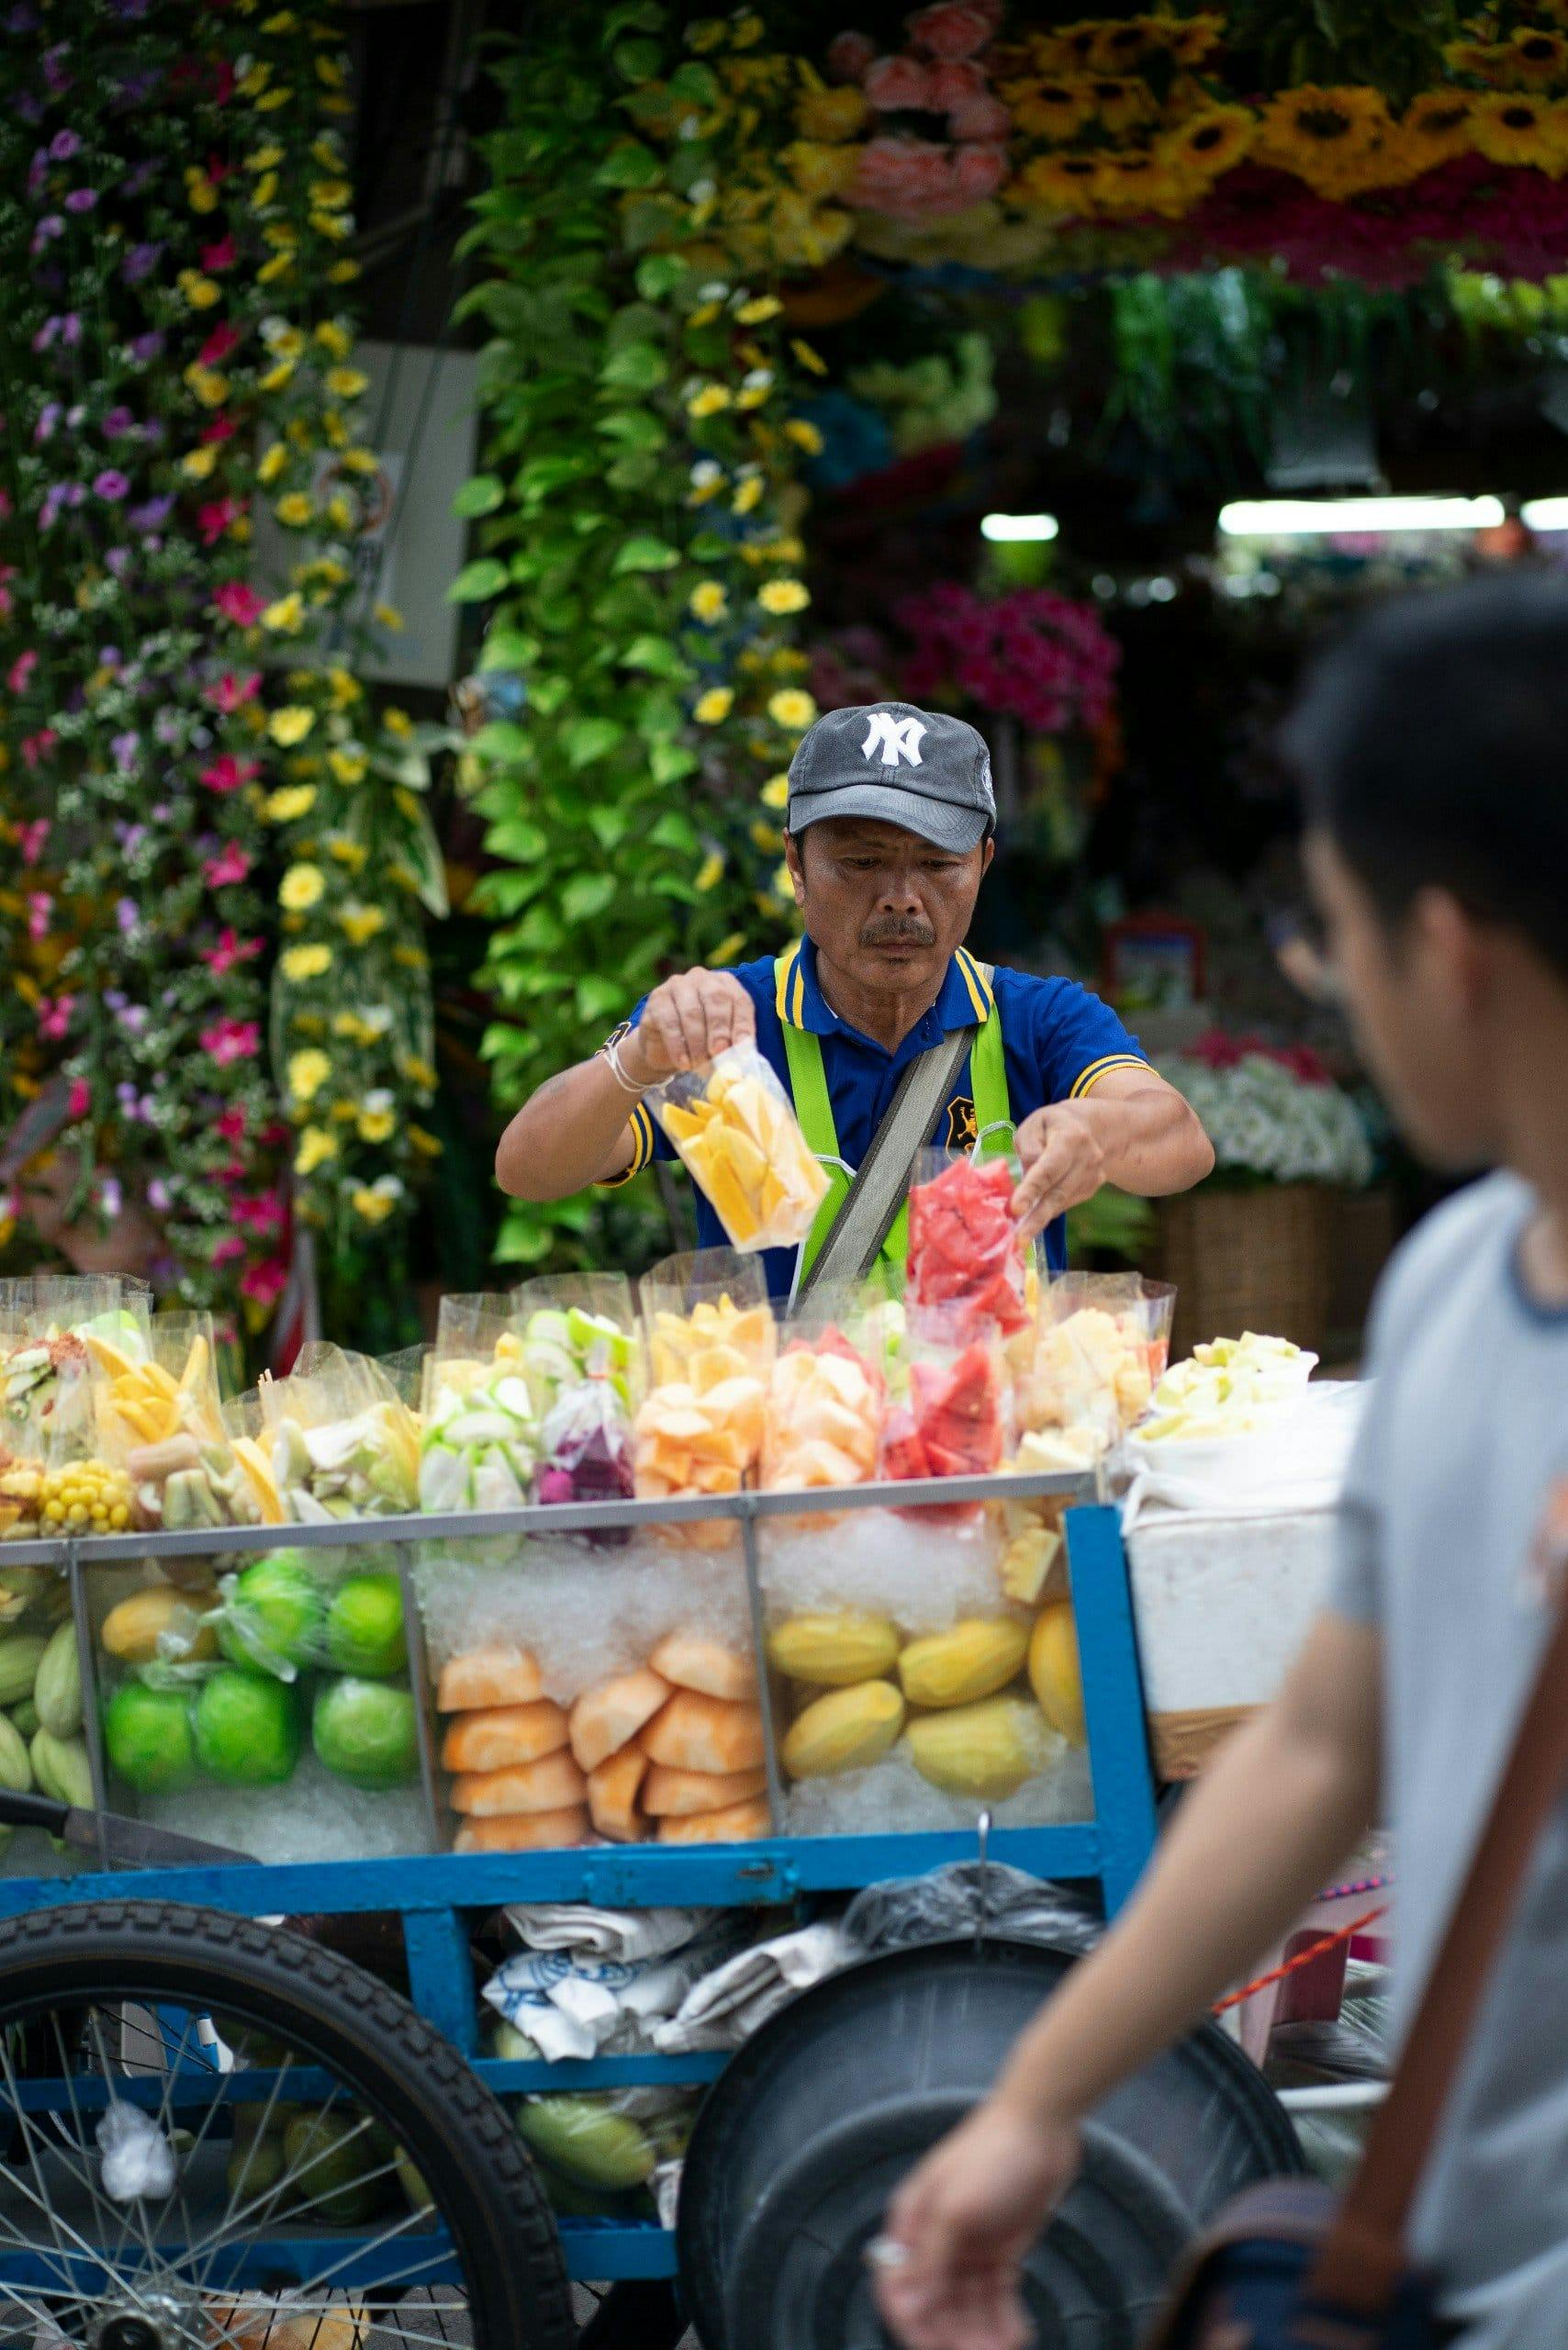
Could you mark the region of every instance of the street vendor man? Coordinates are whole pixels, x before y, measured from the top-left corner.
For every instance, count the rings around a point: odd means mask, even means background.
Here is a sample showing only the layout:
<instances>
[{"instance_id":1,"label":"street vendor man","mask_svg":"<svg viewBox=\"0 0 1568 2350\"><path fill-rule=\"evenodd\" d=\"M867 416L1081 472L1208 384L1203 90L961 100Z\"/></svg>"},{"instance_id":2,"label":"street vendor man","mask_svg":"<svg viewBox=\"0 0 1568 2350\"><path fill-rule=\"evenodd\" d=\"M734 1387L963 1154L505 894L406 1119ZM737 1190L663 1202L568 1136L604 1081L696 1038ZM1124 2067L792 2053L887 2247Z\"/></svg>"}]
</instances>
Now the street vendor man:
<instances>
[{"instance_id":1,"label":"street vendor man","mask_svg":"<svg viewBox=\"0 0 1568 2350\"><path fill-rule=\"evenodd\" d=\"M1074 981L982 965L964 946L994 847L995 806L988 749L976 729L953 717L895 702L841 709L820 717L802 738L790 767L785 853L805 935L783 953L722 970L693 968L663 980L593 1057L547 1080L511 1120L497 1151L497 1179L510 1195L542 1201L626 1180L674 1150L643 1098L650 1089L738 1044L756 1045L790 1096L809 1146L834 1179L803 1247L766 1252L770 1294L789 1299L833 1235L853 1180L904 1120L891 1154L903 1184L919 1144L1015 1152L1023 1169L1014 1206L1025 1240L1044 1231L1050 1269L1066 1265L1064 1215L1107 1183L1145 1197L1179 1193L1209 1174L1214 1154L1195 1113L1154 1070L1112 1009ZM710 1203L698 1198L700 1244L721 1245L726 1237ZM873 1237L860 1270L902 1240L897 1225Z\"/></svg>"}]
</instances>

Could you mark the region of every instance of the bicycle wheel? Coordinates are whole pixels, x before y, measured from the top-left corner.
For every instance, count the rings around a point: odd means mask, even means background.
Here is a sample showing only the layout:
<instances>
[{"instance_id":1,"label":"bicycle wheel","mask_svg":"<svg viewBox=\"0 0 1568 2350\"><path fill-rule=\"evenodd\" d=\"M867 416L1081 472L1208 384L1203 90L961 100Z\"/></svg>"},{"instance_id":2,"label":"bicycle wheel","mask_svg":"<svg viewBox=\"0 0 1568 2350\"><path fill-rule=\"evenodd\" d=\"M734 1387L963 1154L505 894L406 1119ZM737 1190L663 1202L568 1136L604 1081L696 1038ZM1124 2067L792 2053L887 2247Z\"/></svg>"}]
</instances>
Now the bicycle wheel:
<instances>
[{"instance_id":1,"label":"bicycle wheel","mask_svg":"<svg viewBox=\"0 0 1568 2350\"><path fill-rule=\"evenodd\" d=\"M553 2217L505 2111L454 2050L401 1998L357 1967L294 1934L199 1908L130 1902L62 1907L0 1924L0 2342L106 2350L567 2350L574 2338L568 2288Z\"/></svg>"}]
</instances>

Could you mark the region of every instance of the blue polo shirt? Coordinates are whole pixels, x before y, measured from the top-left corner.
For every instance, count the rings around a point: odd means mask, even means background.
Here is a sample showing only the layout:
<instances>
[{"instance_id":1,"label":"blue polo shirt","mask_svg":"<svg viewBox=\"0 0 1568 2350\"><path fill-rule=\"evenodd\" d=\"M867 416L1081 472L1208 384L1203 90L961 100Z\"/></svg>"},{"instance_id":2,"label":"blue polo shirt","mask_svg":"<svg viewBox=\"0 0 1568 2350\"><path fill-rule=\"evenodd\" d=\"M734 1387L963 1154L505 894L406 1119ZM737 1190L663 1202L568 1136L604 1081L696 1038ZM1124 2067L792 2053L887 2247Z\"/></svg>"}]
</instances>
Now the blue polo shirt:
<instances>
[{"instance_id":1,"label":"blue polo shirt","mask_svg":"<svg viewBox=\"0 0 1568 2350\"><path fill-rule=\"evenodd\" d=\"M1000 1013L1011 1116L1015 1125L1041 1106L1084 1096L1110 1069L1148 1065L1137 1041L1103 1001L1074 982L998 968L990 984L967 949L954 954L936 1001L891 1053L834 1013L818 984L815 946L807 938L791 948L780 974L770 957L735 967L733 972L756 1006L757 1046L788 1093L790 1090L783 1032L787 1024L818 1035L842 1156L850 1168L858 1168L908 1062L955 1027L980 1023L988 1015L993 1000ZM946 1108L934 1123L931 1143L963 1148L977 1138L972 1083L967 1058ZM665 1131L641 1104L632 1114L635 1158L622 1182L658 1159L677 1157ZM769 1292L777 1299L790 1295L796 1251L764 1252ZM699 1246L723 1246L727 1236L700 1190L696 1195ZM1053 1270L1066 1267L1065 1223L1059 1218L1046 1230L1047 1258ZM636 1024L644 1008L641 1001L617 1035Z\"/></svg>"}]
</instances>

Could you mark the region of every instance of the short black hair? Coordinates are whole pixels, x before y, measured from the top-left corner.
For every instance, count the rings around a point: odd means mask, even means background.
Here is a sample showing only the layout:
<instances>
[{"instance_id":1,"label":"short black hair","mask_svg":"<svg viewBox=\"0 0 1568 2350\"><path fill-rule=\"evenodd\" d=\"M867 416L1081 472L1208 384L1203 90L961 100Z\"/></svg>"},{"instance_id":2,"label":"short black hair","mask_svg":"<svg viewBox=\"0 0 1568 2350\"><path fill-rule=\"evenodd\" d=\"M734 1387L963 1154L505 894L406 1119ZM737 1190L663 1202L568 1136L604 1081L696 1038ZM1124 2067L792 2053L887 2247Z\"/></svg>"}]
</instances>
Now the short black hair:
<instances>
[{"instance_id":1,"label":"short black hair","mask_svg":"<svg viewBox=\"0 0 1568 2350\"><path fill-rule=\"evenodd\" d=\"M1568 977L1568 586L1552 574L1530 571L1404 597L1380 609L1313 665L1281 736L1282 748L1302 788L1308 823L1327 832L1389 923L1397 925L1422 888L1443 888L1480 917L1517 930L1562 977Z\"/></svg>"}]
</instances>

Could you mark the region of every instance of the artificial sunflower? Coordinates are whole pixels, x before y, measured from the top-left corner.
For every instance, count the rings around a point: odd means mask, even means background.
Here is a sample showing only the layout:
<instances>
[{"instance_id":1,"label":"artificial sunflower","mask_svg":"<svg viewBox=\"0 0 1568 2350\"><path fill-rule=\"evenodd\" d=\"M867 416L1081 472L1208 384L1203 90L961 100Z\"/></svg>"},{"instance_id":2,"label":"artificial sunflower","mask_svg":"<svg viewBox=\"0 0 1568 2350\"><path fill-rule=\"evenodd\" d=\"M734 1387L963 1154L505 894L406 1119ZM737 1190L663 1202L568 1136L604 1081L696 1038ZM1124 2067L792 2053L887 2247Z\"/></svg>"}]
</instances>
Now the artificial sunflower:
<instances>
[{"instance_id":1,"label":"artificial sunflower","mask_svg":"<svg viewBox=\"0 0 1568 2350\"><path fill-rule=\"evenodd\" d=\"M1534 89L1559 85L1568 74L1568 41L1562 34L1541 28L1515 28L1506 46L1512 54L1514 73L1518 83Z\"/></svg>"},{"instance_id":2,"label":"artificial sunflower","mask_svg":"<svg viewBox=\"0 0 1568 2350\"><path fill-rule=\"evenodd\" d=\"M1056 80L1023 85L1014 106L1014 121L1018 130L1056 143L1066 143L1093 118L1094 108L1086 82Z\"/></svg>"},{"instance_id":3,"label":"artificial sunflower","mask_svg":"<svg viewBox=\"0 0 1568 2350\"><path fill-rule=\"evenodd\" d=\"M1400 136L1412 157L1421 157L1421 170L1433 168L1470 151L1473 145L1473 119L1476 100L1472 95L1454 90L1438 89L1418 94L1406 109L1399 126Z\"/></svg>"},{"instance_id":4,"label":"artificial sunflower","mask_svg":"<svg viewBox=\"0 0 1568 2350\"><path fill-rule=\"evenodd\" d=\"M1473 142L1476 150L1493 162L1506 166L1536 167L1556 175L1568 164L1568 109L1529 95L1492 95L1477 100L1473 117Z\"/></svg>"},{"instance_id":5,"label":"artificial sunflower","mask_svg":"<svg viewBox=\"0 0 1568 2350\"><path fill-rule=\"evenodd\" d=\"M1213 181L1239 163L1251 149L1259 129L1255 118L1247 108L1237 106L1212 106L1192 116L1177 129L1165 132L1156 144L1156 151L1166 168L1188 178Z\"/></svg>"},{"instance_id":6,"label":"artificial sunflower","mask_svg":"<svg viewBox=\"0 0 1568 2350\"><path fill-rule=\"evenodd\" d=\"M1169 170L1152 149L1128 149L1103 156L1096 188L1097 207L1104 214L1122 217L1157 213L1177 218L1187 207L1187 189L1179 176Z\"/></svg>"},{"instance_id":7,"label":"artificial sunflower","mask_svg":"<svg viewBox=\"0 0 1568 2350\"><path fill-rule=\"evenodd\" d=\"M1196 67L1204 62L1222 39L1225 32L1225 17L1217 12L1209 12L1175 21L1162 21L1164 44L1174 62L1187 68Z\"/></svg>"},{"instance_id":8,"label":"artificial sunflower","mask_svg":"<svg viewBox=\"0 0 1568 2350\"><path fill-rule=\"evenodd\" d=\"M1040 206L1065 218L1087 218L1096 210L1103 167L1098 156L1082 153L1036 157L1025 164L1014 184L1014 191L1021 199Z\"/></svg>"},{"instance_id":9,"label":"artificial sunflower","mask_svg":"<svg viewBox=\"0 0 1568 2350\"><path fill-rule=\"evenodd\" d=\"M1048 71L1092 71L1097 46L1106 27L1103 19L1090 19L1059 28L1040 37L1040 57Z\"/></svg>"},{"instance_id":10,"label":"artificial sunflower","mask_svg":"<svg viewBox=\"0 0 1568 2350\"><path fill-rule=\"evenodd\" d=\"M1087 87L1093 118L1112 137L1146 125L1158 118L1159 108L1148 84L1131 77L1100 76L1091 81Z\"/></svg>"},{"instance_id":11,"label":"artificial sunflower","mask_svg":"<svg viewBox=\"0 0 1568 2350\"><path fill-rule=\"evenodd\" d=\"M1340 200L1379 183L1378 154L1394 128L1383 94L1366 86L1307 84L1278 95L1262 108L1259 121L1258 160L1299 176L1319 195Z\"/></svg>"}]
</instances>

